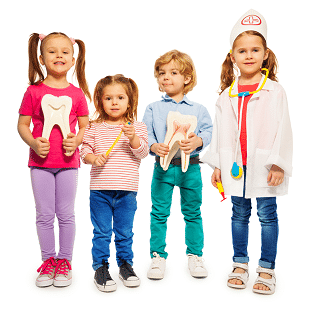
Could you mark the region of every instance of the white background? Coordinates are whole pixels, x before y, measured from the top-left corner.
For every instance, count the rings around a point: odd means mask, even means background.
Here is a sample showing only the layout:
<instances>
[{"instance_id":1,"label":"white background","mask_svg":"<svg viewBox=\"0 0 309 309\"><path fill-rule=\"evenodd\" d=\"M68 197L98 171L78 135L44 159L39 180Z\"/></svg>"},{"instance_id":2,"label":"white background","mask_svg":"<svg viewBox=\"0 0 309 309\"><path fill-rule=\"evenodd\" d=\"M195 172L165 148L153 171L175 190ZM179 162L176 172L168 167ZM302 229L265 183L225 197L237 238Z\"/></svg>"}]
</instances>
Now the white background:
<instances>
[{"instance_id":1,"label":"white background","mask_svg":"<svg viewBox=\"0 0 309 309\"><path fill-rule=\"evenodd\" d=\"M307 304L297 306L307 299L308 223L307 164L306 143L308 139L308 50L308 23L306 1L296 0L283 3L276 1L194 1L173 0L141 1L28 1L2 3L0 24L1 38L1 103L2 109L1 134L1 174L2 178L0 218L1 258L0 301L10 308L16 308L28 303L34 308L74 307L78 305L90 307L138 308L197 307L225 308L245 305L254 308L267 305L292 305L304 308ZM230 200L220 203L220 194L210 184L211 168L202 165L202 174L204 183L202 212L205 237L204 259L209 273L208 279L197 280L191 277L187 268L184 240L184 223L179 204L179 189L175 189L170 217L168 221L167 248L169 254L165 278L160 281L149 281L145 275L150 264L149 249L149 230L151 203L150 188L154 158L149 156L143 160L140 169L140 185L138 197L138 206L134 226L134 269L141 279L141 287L134 289L125 288L119 280L113 241L111 245L110 271L118 286L117 292L109 294L99 292L94 285L91 254L92 227L89 214L89 166L83 165L79 172L79 180L75 211L77 228L73 260L73 283L70 287L61 289L52 287L40 289L35 286L36 270L41 264L40 253L35 224L35 209L27 164L28 158L28 147L21 140L16 129L19 107L28 82L28 64L27 45L30 34L34 32L47 34L54 31L61 31L71 37L82 39L86 45L86 76L92 93L97 81L107 75L121 73L135 80L139 87L140 95L138 110L138 120L142 120L146 106L161 97L153 73L154 62L162 54L172 49L177 49L191 55L197 69L198 85L187 95L191 100L204 104L213 119L222 62L230 48L229 36L234 23L251 7L263 14L268 24L268 45L276 54L279 64L279 81L287 92L294 137L294 173L290 183L289 195L277 199L280 229L276 269L278 286L275 295L268 297L253 294L251 290L256 276L255 272L260 254L260 228L254 203L250 226L249 252L250 258L250 279L247 290L237 291L226 287L226 280L232 264L232 248L230 227L231 207ZM69 73L68 80L76 85L76 81Z\"/></svg>"}]
</instances>

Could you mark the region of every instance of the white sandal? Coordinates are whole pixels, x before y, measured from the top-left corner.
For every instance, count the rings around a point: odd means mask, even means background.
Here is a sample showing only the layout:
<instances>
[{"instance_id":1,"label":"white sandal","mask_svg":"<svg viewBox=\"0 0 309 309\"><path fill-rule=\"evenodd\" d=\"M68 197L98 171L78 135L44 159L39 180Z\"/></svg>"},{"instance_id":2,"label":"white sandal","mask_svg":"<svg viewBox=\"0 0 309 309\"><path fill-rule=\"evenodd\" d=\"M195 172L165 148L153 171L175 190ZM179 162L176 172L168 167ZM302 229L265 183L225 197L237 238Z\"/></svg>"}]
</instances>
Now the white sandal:
<instances>
[{"instance_id":1,"label":"white sandal","mask_svg":"<svg viewBox=\"0 0 309 309\"><path fill-rule=\"evenodd\" d=\"M249 279L249 274L248 272L249 268L247 264L243 263L233 263L232 268L233 266L233 270L232 273L229 274L227 284L229 287L239 289L245 289L247 285L247 283ZM237 284L233 284L228 281L232 279L236 279L241 280L243 284L239 285ZM240 268L244 270L246 272L242 273L236 273L234 272L236 268Z\"/></svg>"},{"instance_id":2,"label":"white sandal","mask_svg":"<svg viewBox=\"0 0 309 309\"><path fill-rule=\"evenodd\" d=\"M259 274L254 284L262 284L268 287L270 289L268 290L264 290L254 289L253 287L253 292L261 294L270 295L274 293L275 292L276 280L274 269L262 268L264 267L259 266L256 270L257 273ZM265 273L271 275L272 277L271 279L267 279L260 277L260 273Z\"/></svg>"}]
</instances>

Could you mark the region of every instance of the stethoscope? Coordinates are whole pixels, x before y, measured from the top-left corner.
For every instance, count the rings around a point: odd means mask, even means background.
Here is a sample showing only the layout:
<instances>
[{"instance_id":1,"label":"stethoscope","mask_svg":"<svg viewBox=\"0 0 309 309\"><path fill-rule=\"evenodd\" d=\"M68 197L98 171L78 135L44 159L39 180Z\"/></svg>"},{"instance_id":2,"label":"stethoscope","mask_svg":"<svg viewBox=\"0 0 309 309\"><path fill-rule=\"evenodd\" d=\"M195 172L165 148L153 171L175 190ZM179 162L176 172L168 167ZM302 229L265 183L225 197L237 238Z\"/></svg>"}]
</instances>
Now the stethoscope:
<instances>
[{"instance_id":1,"label":"stethoscope","mask_svg":"<svg viewBox=\"0 0 309 309\"><path fill-rule=\"evenodd\" d=\"M268 69L262 67L261 71L264 70L266 71L265 77L261 85L257 90L249 92L250 91L243 92L236 94L232 95L231 93L234 85L235 83L235 79L229 89L229 96L232 97L242 97L240 110L239 121L239 127L237 137L237 142L235 151L235 155L234 162L232 168L230 172L232 178L237 179L241 178L243 173L243 169L239 166L238 166L236 162L237 158L237 153L240 141L240 137L242 121L242 117L243 107L244 97L254 94L260 91L264 86L266 82L269 73Z\"/></svg>"}]
</instances>

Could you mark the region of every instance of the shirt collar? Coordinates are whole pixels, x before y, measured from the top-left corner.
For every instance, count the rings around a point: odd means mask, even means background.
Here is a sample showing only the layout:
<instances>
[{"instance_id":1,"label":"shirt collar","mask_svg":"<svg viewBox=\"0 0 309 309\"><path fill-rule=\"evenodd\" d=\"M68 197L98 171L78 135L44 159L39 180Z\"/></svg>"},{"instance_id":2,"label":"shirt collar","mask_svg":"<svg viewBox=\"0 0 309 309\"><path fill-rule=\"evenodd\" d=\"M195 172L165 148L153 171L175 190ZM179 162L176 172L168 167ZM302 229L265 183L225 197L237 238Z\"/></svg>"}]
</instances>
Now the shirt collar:
<instances>
[{"instance_id":1,"label":"shirt collar","mask_svg":"<svg viewBox=\"0 0 309 309\"><path fill-rule=\"evenodd\" d=\"M183 98L179 103L177 103L174 99L170 98L167 94L163 95L162 96L162 100L166 102L172 102L176 104L179 104L185 103L192 106L193 104L186 96L185 94Z\"/></svg>"}]
</instances>

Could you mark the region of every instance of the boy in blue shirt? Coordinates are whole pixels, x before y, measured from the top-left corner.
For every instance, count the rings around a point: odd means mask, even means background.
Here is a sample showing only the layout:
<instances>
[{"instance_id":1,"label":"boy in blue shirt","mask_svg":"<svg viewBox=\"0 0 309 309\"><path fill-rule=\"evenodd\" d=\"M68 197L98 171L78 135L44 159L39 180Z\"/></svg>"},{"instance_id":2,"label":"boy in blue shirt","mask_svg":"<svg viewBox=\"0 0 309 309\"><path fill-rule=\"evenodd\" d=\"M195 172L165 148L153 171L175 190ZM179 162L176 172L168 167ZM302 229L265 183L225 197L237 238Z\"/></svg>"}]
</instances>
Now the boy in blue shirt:
<instances>
[{"instance_id":1,"label":"boy in blue shirt","mask_svg":"<svg viewBox=\"0 0 309 309\"><path fill-rule=\"evenodd\" d=\"M189 100L186 95L196 84L196 73L192 59L187 55L176 50L171 50L156 60L155 67L155 76L159 85L159 90L166 93L161 100L148 105L144 115L143 122L147 125L150 154L156 156L156 160L151 187L152 210L151 215L151 230L150 249L152 261L147 277L151 279L163 279L167 255L165 250L166 242L167 219L170 213L173 190L175 185L180 188L181 202L181 209L185 222L185 238L190 272L193 277L207 277L207 272L202 259L202 251L204 244L204 235L200 207L202 203L202 182L198 154L211 142L212 128L212 121L206 108L202 105ZM187 138L179 142L179 149L165 172L160 165L160 157L167 155L170 149L164 142L167 129L166 119L169 111L177 111L184 115L192 115L197 117L197 126L194 132L190 133ZM190 163L188 169L185 173L181 170L180 149L186 154L190 154Z\"/></svg>"}]
</instances>

